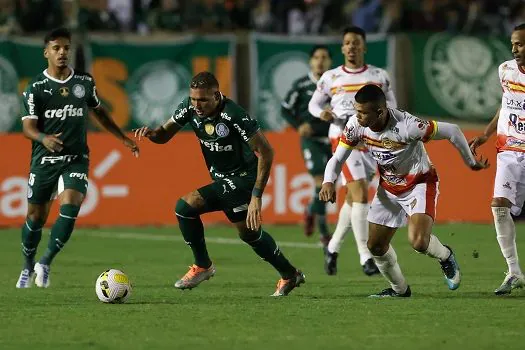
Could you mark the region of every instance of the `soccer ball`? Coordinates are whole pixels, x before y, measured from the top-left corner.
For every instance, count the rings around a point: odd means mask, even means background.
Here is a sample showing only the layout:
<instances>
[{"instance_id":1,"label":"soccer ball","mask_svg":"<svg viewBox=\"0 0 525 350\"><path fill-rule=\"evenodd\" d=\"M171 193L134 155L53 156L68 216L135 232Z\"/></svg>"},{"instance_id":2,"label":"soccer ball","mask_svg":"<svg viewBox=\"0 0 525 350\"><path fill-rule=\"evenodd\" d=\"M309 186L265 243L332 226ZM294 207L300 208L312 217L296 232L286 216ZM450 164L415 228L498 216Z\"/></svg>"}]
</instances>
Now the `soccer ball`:
<instances>
[{"instance_id":1,"label":"soccer ball","mask_svg":"<svg viewBox=\"0 0 525 350\"><path fill-rule=\"evenodd\" d=\"M131 283L127 275L122 271L115 269L105 270L97 279L95 287L97 296L99 300L105 303L124 303L130 296L132 289Z\"/></svg>"}]
</instances>

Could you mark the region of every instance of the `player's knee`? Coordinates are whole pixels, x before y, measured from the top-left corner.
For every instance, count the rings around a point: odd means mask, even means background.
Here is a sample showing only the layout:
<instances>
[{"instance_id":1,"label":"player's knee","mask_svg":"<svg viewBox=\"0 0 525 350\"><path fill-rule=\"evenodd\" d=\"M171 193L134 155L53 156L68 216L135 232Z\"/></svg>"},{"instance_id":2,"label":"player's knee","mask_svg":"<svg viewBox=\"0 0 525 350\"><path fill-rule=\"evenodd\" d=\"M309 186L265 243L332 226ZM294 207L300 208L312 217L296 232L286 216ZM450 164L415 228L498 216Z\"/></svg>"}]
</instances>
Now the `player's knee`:
<instances>
[{"instance_id":1,"label":"player's knee","mask_svg":"<svg viewBox=\"0 0 525 350\"><path fill-rule=\"evenodd\" d=\"M497 198L493 198L491 202L491 207L503 207L510 208L512 207L512 203L507 198L499 197L495 197Z\"/></svg>"},{"instance_id":2,"label":"player's knee","mask_svg":"<svg viewBox=\"0 0 525 350\"><path fill-rule=\"evenodd\" d=\"M250 243L258 240L260 236L261 232L259 231L255 231L251 230L246 227L247 228L239 229L238 234L240 239L246 243Z\"/></svg>"},{"instance_id":3,"label":"player's knee","mask_svg":"<svg viewBox=\"0 0 525 350\"><path fill-rule=\"evenodd\" d=\"M34 223L41 223L41 226L43 226L47 218L47 212L43 206L30 206L28 209L27 218Z\"/></svg>"},{"instance_id":4,"label":"player's knee","mask_svg":"<svg viewBox=\"0 0 525 350\"><path fill-rule=\"evenodd\" d=\"M197 218L199 215L198 211L184 200L185 199L181 198L177 201L175 208L175 213L177 217L186 218Z\"/></svg>"},{"instance_id":5,"label":"player's knee","mask_svg":"<svg viewBox=\"0 0 525 350\"><path fill-rule=\"evenodd\" d=\"M60 216L66 218L74 220L76 220L80 210L80 206L72 204L65 204L61 205L59 210Z\"/></svg>"},{"instance_id":6,"label":"player's knee","mask_svg":"<svg viewBox=\"0 0 525 350\"><path fill-rule=\"evenodd\" d=\"M381 256L385 254L388 250L389 247L388 244L383 244L382 242L375 240L369 238L367 242L367 246L369 250L373 256Z\"/></svg>"},{"instance_id":7,"label":"player's knee","mask_svg":"<svg viewBox=\"0 0 525 350\"><path fill-rule=\"evenodd\" d=\"M410 242L414 250L418 252L423 253L427 251L429 243L429 238L431 237L427 237L424 235L417 235L415 236L410 238Z\"/></svg>"}]
</instances>

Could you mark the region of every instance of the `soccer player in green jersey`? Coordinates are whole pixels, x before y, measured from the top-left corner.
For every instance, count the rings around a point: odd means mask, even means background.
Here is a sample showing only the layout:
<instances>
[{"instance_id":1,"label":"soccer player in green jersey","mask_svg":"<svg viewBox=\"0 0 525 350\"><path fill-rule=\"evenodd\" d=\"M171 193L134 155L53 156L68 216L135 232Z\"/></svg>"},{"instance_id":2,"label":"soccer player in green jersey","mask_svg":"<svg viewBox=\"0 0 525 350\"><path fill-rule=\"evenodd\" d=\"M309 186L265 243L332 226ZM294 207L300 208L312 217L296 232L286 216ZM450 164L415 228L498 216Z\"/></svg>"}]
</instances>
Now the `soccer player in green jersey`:
<instances>
[{"instance_id":1,"label":"soccer player in green jersey","mask_svg":"<svg viewBox=\"0 0 525 350\"><path fill-rule=\"evenodd\" d=\"M167 142L186 125L190 125L198 139L208 169L212 180L210 184L188 193L177 201L175 211L184 240L191 247L194 257L194 263L183 277L175 283L175 287L181 289L191 289L213 276L216 270L208 254L205 242L203 225L200 216L208 212L223 211L229 220L237 228L240 238L254 249L256 254L273 266L281 276L277 284L277 288L273 296L286 296L296 287L305 282L305 276L286 259L274 240L261 226L261 198L269 177L273 158L273 150L260 129L256 120L252 119L240 106L221 94L217 79L210 72L202 72L193 77L190 86L190 96L181 102L172 116L165 124L153 130L145 126L135 130L135 135L139 140L145 136L155 143L162 144Z\"/></svg>"},{"instance_id":2,"label":"soccer player in green jersey","mask_svg":"<svg viewBox=\"0 0 525 350\"><path fill-rule=\"evenodd\" d=\"M315 181L315 190L312 199L305 211L304 221L305 236L312 236L316 219L322 242L325 249L331 239L326 222L326 205L317 197L322 185L324 170L327 162L332 156L330 141L328 135L329 123L311 115L308 110L308 105L317 85L319 78L331 67L332 61L329 49L321 44L312 48L309 62L311 70L307 75L296 80L287 94L282 104L282 115L292 127L297 130L301 138L301 147L305 164L308 171Z\"/></svg>"},{"instance_id":3,"label":"soccer player in green jersey","mask_svg":"<svg viewBox=\"0 0 525 350\"><path fill-rule=\"evenodd\" d=\"M113 121L106 110L100 105L93 77L87 73L77 72L68 66L71 42L71 33L66 29L61 28L51 31L45 38L44 56L48 59L48 68L31 81L23 94L25 114L22 118L24 136L32 141L32 149L28 187L28 210L26 220L22 228L22 250L25 261L23 269L16 285L17 288L29 288L34 280L37 287L48 287L50 283L50 265L55 257L69 240L88 187L89 152L87 141L88 108L92 108L99 123L119 139L137 156L139 152L136 143L125 135ZM35 265L35 256L42 234L42 228L46 222L55 194L60 202L59 216L52 228L47 250L39 261Z\"/></svg>"}]
</instances>

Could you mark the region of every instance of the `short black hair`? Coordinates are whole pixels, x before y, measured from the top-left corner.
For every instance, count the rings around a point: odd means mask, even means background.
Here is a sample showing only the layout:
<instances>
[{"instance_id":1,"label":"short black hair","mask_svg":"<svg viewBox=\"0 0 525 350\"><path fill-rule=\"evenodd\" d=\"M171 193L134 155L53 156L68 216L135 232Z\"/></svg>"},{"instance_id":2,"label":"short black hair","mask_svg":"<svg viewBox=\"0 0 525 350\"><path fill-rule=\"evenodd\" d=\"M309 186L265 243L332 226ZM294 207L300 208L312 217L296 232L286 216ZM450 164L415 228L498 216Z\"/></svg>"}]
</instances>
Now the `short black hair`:
<instances>
[{"instance_id":1,"label":"short black hair","mask_svg":"<svg viewBox=\"0 0 525 350\"><path fill-rule=\"evenodd\" d=\"M59 38L65 38L71 41L71 33L67 28L61 27L62 28L58 28L54 29L47 34L44 38L44 43L47 47L47 44L51 41L53 41Z\"/></svg>"},{"instance_id":2,"label":"short black hair","mask_svg":"<svg viewBox=\"0 0 525 350\"><path fill-rule=\"evenodd\" d=\"M525 23L522 23L514 27L514 31L525 30Z\"/></svg>"},{"instance_id":3,"label":"short black hair","mask_svg":"<svg viewBox=\"0 0 525 350\"><path fill-rule=\"evenodd\" d=\"M190 88L195 89L206 89L219 88L219 84L216 78L212 73L205 71L197 74L193 77L190 84Z\"/></svg>"},{"instance_id":4,"label":"short black hair","mask_svg":"<svg viewBox=\"0 0 525 350\"><path fill-rule=\"evenodd\" d=\"M310 50L309 57L310 58L312 58L318 50L325 50L327 53L329 58L332 59L332 57L331 53L329 49L326 45L316 45Z\"/></svg>"},{"instance_id":5,"label":"short black hair","mask_svg":"<svg viewBox=\"0 0 525 350\"><path fill-rule=\"evenodd\" d=\"M343 39L345 35L349 33L353 33L361 36L366 43L366 33L362 28L355 26L349 26L351 27L346 27L343 31Z\"/></svg>"},{"instance_id":6,"label":"short black hair","mask_svg":"<svg viewBox=\"0 0 525 350\"><path fill-rule=\"evenodd\" d=\"M374 103L386 103L386 98L384 93L380 87L374 84L367 84L358 90L355 96L355 101L360 104L369 103L369 102Z\"/></svg>"}]
</instances>

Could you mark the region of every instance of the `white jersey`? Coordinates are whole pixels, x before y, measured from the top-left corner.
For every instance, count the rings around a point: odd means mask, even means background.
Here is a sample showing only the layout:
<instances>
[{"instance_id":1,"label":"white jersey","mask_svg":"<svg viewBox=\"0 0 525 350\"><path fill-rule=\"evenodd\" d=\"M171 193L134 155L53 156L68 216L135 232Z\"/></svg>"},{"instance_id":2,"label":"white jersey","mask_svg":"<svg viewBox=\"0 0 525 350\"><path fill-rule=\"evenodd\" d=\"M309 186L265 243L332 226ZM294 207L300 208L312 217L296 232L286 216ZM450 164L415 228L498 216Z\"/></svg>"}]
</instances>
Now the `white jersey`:
<instances>
[{"instance_id":1,"label":"white jersey","mask_svg":"<svg viewBox=\"0 0 525 350\"><path fill-rule=\"evenodd\" d=\"M500 82L503 90L501 106L497 129L497 139L496 146L499 152L506 150L522 152L525 152L525 72L517 64L515 60L510 60L501 64L498 69Z\"/></svg>"},{"instance_id":2,"label":"white jersey","mask_svg":"<svg viewBox=\"0 0 525 350\"><path fill-rule=\"evenodd\" d=\"M381 87L386 96L388 106L392 108L397 107L397 103L391 87L389 75L385 70L371 65L366 65L361 68L355 70L351 70L342 65L336 68L327 71L322 75L317 84L317 88L312 99L316 97L321 97L316 95L321 94L325 102L329 100L332 110L337 117L330 126L329 133L329 138L338 138L341 134L348 117L356 113L354 106L355 96L358 90L365 85L370 84L374 84Z\"/></svg>"},{"instance_id":3,"label":"white jersey","mask_svg":"<svg viewBox=\"0 0 525 350\"><path fill-rule=\"evenodd\" d=\"M423 143L432 139L437 131L437 125L435 121L426 121L418 118L404 111L396 109L389 109L389 120L384 130L376 133L369 128L362 127L358 122L356 115L352 116L347 123L341 136L339 145L352 149L362 142L378 165L380 176L380 185L389 192L395 195L399 195L411 189L419 183L438 182L438 177L425 149Z\"/></svg>"}]
</instances>

